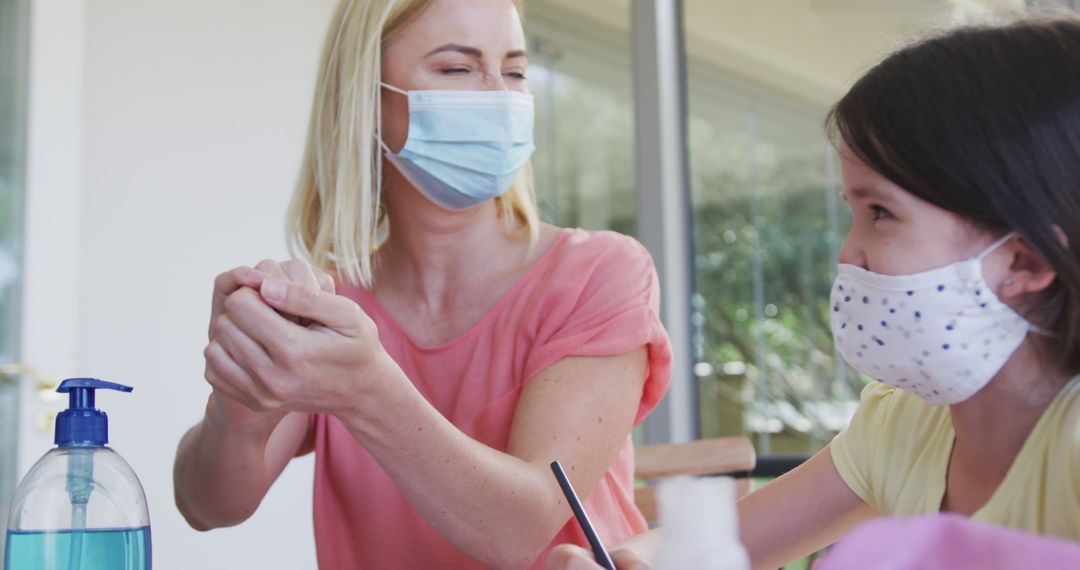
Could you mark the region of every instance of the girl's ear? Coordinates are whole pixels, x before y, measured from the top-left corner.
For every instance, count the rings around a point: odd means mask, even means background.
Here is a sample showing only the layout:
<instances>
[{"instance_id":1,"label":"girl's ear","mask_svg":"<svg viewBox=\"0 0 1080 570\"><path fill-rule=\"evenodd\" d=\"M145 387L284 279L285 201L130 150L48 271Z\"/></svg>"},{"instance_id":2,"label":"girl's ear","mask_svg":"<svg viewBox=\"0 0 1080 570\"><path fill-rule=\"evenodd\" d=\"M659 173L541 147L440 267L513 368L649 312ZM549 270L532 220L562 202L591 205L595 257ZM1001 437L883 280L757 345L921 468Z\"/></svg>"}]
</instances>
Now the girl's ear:
<instances>
[{"instance_id":1,"label":"girl's ear","mask_svg":"<svg viewBox=\"0 0 1080 570\"><path fill-rule=\"evenodd\" d=\"M1020 235L1008 245L1012 257L1007 273L1001 284L999 297L1003 300L1014 299L1029 293L1038 293L1047 289L1053 282L1056 277L1056 271L1043 255L1034 248ZM1060 228L1054 227L1055 232L1067 247L1067 241Z\"/></svg>"}]
</instances>

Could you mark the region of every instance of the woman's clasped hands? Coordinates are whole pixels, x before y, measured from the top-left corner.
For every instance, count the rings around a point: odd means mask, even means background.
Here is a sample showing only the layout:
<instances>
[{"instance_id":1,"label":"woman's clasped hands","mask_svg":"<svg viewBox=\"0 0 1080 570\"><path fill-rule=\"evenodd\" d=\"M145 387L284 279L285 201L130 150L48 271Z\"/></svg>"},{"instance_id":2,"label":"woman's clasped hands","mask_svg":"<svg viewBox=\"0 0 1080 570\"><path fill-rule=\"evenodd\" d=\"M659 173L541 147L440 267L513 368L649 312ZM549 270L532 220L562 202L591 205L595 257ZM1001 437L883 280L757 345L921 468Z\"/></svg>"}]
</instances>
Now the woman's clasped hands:
<instances>
[{"instance_id":1,"label":"woman's clasped hands","mask_svg":"<svg viewBox=\"0 0 1080 570\"><path fill-rule=\"evenodd\" d=\"M205 377L214 390L211 406L223 406L234 424L272 427L288 412L340 412L362 399L362 393L372 388L368 371L385 355L379 342L376 325L354 301L336 294L333 278L327 273L301 261L293 260L280 263L266 259L254 267L238 267L219 275L215 280L208 344L204 351L206 363Z\"/></svg>"}]
</instances>

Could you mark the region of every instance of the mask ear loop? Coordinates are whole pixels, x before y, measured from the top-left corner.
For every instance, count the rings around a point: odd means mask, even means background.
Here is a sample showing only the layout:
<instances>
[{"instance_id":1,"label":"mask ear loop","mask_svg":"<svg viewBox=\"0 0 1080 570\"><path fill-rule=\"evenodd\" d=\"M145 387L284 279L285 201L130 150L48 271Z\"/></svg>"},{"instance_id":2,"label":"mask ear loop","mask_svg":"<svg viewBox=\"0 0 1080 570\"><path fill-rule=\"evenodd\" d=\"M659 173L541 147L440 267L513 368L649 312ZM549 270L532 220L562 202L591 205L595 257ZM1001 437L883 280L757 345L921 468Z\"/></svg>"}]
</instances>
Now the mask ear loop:
<instances>
[{"instance_id":1,"label":"mask ear loop","mask_svg":"<svg viewBox=\"0 0 1080 570\"><path fill-rule=\"evenodd\" d=\"M386 155L393 156L394 154L388 146L381 137L380 133L377 131L373 133L373 136Z\"/></svg>"},{"instance_id":2,"label":"mask ear loop","mask_svg":"<svg viewBox=\"0 0 1080 570\"><path fill-rule=\"evenodd\" d=\"M374 137L383 150L385 154L391 156L395 155L381 137L381 123L379 127L373 134ZM408 92L392 85L380 81L380 86L391 91L408 97Z\"/></svg>"},{"instance_id":3,"label":"mask ear loop","mask_svg":"<svg viewBox=\"0 0 1080 570\"><path fill-rule=\"evenodd\" d=\"M1000 238L982 252L975 257L975 260L981 261L1015 236L1018 235L1015 231L1011 231Z\"/></svg>"},{"instance_id":4,"label":"mask ear loop","mask_svg":"<svg viewBox=\"0 0 1080 570\"><path fill-rule=\"evenodd\" d=\"M404 90L384 82L380 82L380 86L389 90L403 95L408 96L408 92Z\"/></svg>"},{"instance_id":5,"label":"mask ear loop","mask_svg":"<svg viewBox=\"0 0 1080 570\"><path fill-rule=\"evenodd\" d=\"M1058 334L1052 331L1039 326L1032 323L1028 322L1030 332L1046 337L1055 339L1060 338Z\"/></svg>"}]
</instances>

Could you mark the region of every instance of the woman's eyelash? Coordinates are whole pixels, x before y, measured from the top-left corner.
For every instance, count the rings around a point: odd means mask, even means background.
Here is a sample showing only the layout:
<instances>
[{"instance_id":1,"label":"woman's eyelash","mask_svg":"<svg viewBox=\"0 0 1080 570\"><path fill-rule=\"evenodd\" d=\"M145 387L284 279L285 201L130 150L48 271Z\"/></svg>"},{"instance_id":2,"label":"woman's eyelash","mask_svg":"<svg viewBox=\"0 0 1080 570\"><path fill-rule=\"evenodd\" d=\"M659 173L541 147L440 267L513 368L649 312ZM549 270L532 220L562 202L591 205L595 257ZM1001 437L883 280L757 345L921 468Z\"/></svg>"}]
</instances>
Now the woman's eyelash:
<instances>
[{"instance_id":1,"label":"woman's eyelash","mask_svg":"<svg viewBox=\"0 0 1080 570\"><path fill-rule=\"evenodd\" d=\"M876 204L872 204L870 208L873 214L874 221L886 218L892 217L891 213L888 209Z\"/></svg>"},{"instance_id":2,"label":"woman's eyelash","mask_svg":"<svg viewBox=\"0 0 1080 570\"><path fill-rule=\"evenodd\" d=\"M460 67L455 68L450 68L442 69L441 73L445 75L457 75L470 73L472 70L468 68ZM525 80L527 75L523 72L517 71L507 72L503 74L517 80Z\"/></svg>"}]
</instances>

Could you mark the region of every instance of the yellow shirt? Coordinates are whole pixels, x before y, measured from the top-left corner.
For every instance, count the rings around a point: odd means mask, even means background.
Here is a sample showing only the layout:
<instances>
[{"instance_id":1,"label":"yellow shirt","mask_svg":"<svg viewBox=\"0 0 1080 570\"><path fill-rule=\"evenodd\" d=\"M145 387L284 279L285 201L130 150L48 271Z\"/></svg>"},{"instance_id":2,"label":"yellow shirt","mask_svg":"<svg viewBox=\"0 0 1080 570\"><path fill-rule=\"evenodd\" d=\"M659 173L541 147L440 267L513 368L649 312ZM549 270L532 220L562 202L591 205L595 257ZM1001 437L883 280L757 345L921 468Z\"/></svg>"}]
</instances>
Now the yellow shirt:
<instances>
[{"instance_id":1,"label":"yellow shirt","mask_svg":"<svg viewBox=\"0 0 1080 570\"><path fill-rule=\"evenodd\" d=\"M863 390L859 407L848 427L835 437L830 448L835 466L850 489L881 514L897 516L939 512L946 485L947 469L954 438L948 406L930 406L916 396L879 382L873 382ZM1000 485L986 504L971 517L976 520L1080 541L1080 379L1078 375L1066 385L1038 420Z\"/></svg>"}]
</instances>

